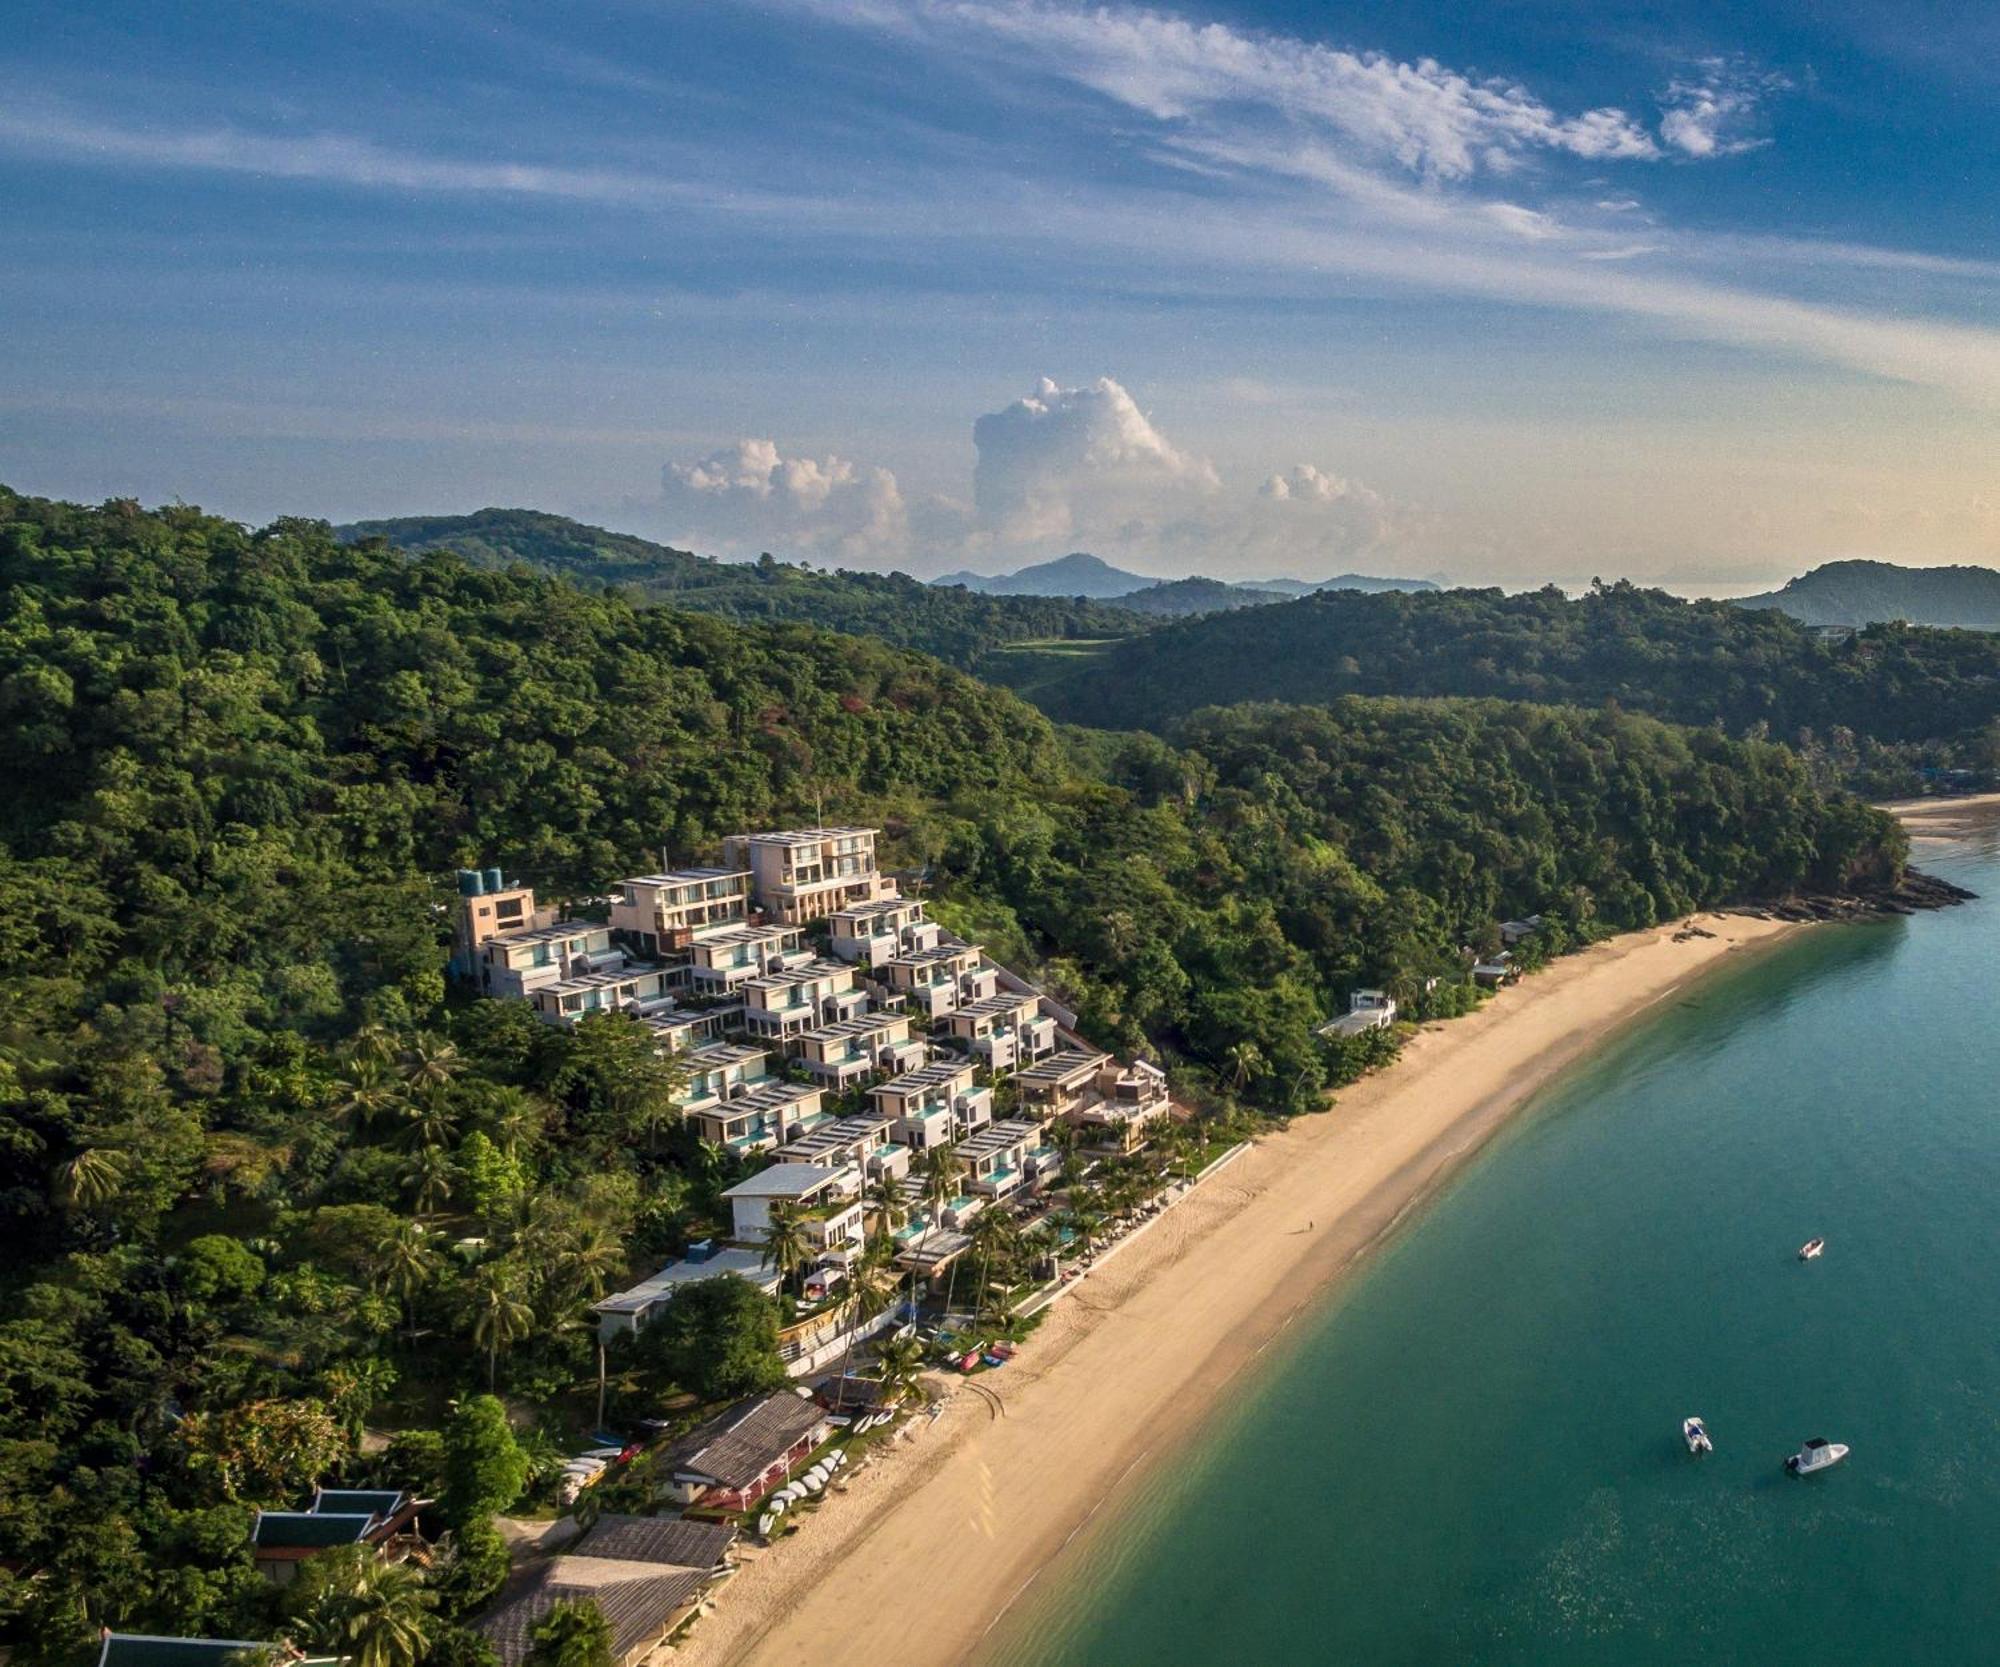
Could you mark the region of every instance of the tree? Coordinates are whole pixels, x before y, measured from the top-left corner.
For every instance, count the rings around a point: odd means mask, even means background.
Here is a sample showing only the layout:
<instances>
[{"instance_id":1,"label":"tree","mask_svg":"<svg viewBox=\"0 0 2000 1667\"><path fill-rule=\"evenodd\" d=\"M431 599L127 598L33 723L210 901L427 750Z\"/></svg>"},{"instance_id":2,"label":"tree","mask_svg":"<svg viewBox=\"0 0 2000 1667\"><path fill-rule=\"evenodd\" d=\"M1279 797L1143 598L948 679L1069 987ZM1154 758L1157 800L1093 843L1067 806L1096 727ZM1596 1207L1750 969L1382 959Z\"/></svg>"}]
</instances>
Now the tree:
<instances>
[{"instance_id":1,"label":"tree","mask_svg":"<svg viewBox=\"0 0 2000 1667\"><path fill-rule=\"evenodd\" d=\"M663 1310L646 1327L615 1345L621 1358L631 1360L656 1394L683 1388L705 1401L735 1398L785 1385L789 1379L779 1351L780 1319L778 1304L741 1276L728 1274L681 1287Z\"/></svg>"},{"instance_id":2,"label":"tree","mask_svg":"<svg viewBox=\"0 0 2000 1667\"><path fill-rule=\"evenodd\" d=\"M923 1366L922 1346L914 1336L886 1340L876 1345L876 1358L882 1370L885 1384L897 1391L906 1391L916 1386Z\"/></svg>"},{"instance_id":3,"label":"tree","mask_svg":"<svg viewBox=\"0 0 2000 1667\"><path fill-rule=\"evenodd\" d=\"M178 1258L177 1271L182 1288L190 1298L199 1303L229 1305L249 1300L264 1283L265 1263L239 1240L224 1234L207 1234L191 1240Z\"/></svg>"},{"instance_id":4,"label":"tree","mask_svg":"<svg viewBox=\"0 0 2000 1667\"><path fill-rule=\"evenodd\" d=\"M415 1336L414 1301L417 1293L437 1280L444 1262L431 1242L432 1234L418 1221L399 1222L376 1243L372 1272L378 1288L395 1297L403 1310L406 1326L411 1335Z\"/></svg>"},{"instance_id":5,"label":"tree","mask_svg":"<svg viewBox=\"0 0 2000 1667\"><path fill-rule=\"evenodd\" d=\"M894 1179L884 1176L870 1183L866 1192L872 1220L880 1240L888 1242L905 1212L899 1185Z\"/></svg>"},{"instance_id":6,"label":"tree","mask_svg":"<svg viewBox=\"0 0 2000 1667\"><path fill-rule=\"evenodd\" d=\"M510 1426L502 1403L490 1394L463 1399L451 1412L444 1431L444 1488L439 1502L445 1518L456 1527L485 1521L514 1504L526 1486L530 1465Z\"/></svg>"},{"instance_id":7,"label":"tree","mask_svg":"<svg viewBox=\"0 0 2000 1667\"><path fill-rule=\"evenodd\" d=\"M57 1199L67 1208L82 1211L94 1210L111 1201L125 1185L131 1166L130 1155L115 1149L102 1147L86 1147L58 1166L53 1190Z\"/></svg>"},{"instance_id":8,"label":"tree","mask_svg":"<svg viewBox=\"0 0 2000 1667\"><path fill-rule=\"evenodd\" d=\"M796 1209L787 1204L776 1204L770 1209L760 1257L763 1266L776 1268L782 1288L792 1288L811 1255L811 1247Z\"/></svg>"},{"instance_id":9,"label":"tree","mask_svg":"<svg viewBox=\"0 0 2000 1667\"><path fill-rule=\"evenodd\" d=\"M558 1601L532 1629L530 1647L524 1659L524 1667L614 1667L613 1633L598 1604L592 1599L566 1599Z\"/></svg>"},{"instance_id":10,"label":"tree","mask_svg":"<svg viewBox=\"0 0 2000 1667\"><path fill-rule=\"evenodd\" d=\"M283 1507L309 1490L348 1455L348 1438L338 1419L317 1399L249 1401L218 1412L199 1412L186 1415L178 1429L193 1469L213 1479L222 1498Z\"/></svg>"},{"instance_id":11,"label":"tree","mask_svg":"<svg viewBox=\"0 0 2000 1667\"><path fill-rule=\"evenodd\" d=\"M306 1562L288 1594L288 1606L302 1639L310 1647L339 1654L355 1667L420 1667L431 1638L433 1599L418 1568L409 1562L386 1562L372 1545L348 1545L321 1552Z\"/></svg>"},{"instance_id":12,"label":"tree","mask_svg":"<svg viewBox=\"0 0 2000 1667\"><path fill-rule=\"evenodd\" d=\"M522 1296L524 1281L521 1268L503 1258L481 1264L467 1281L466 1289L472 1341L487 1352L490 1391L497 1383L497 1360L500 1351L526 1338L535 1323L534 1309Z\"/></svg>"},{"instance_id":13,"label":"tree","mask_svg":"<svg viewBox=\"0 0 2000 1667\"><path fill-rule=\"evenodd\" d=\"M433 1573L432 1580L440 1610L447 1618L458 1619L475 1611L497 1592L505 1581L511 1564L507 1542L489 1516L470 1518L453 1529L445 1556Z\"/></svg>"}]
</instances>

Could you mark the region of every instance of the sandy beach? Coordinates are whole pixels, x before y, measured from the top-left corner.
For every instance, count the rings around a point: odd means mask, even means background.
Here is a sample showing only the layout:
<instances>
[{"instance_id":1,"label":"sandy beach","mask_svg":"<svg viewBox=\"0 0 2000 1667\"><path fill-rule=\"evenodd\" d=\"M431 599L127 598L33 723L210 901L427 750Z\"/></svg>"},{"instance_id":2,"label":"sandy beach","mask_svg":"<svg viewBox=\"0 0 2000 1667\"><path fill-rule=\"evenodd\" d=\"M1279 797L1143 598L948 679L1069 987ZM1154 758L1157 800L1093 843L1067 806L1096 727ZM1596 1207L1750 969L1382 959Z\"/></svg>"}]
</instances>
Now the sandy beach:
<instances>
[{"instance_id":1,"label":"sandy beach","mask_svg":"<svg viewBox=\"0 0 2000 1667\"><path fill-rule=\"evenodd\" d=\"M1148 1462L1174 1450L1239 1371L1543 1085L1627 1023L1720 963L1797 928L1735 915L1709 915L1699 921L1713 935L1675 943L1671 927L1625 935L1558 962L1465 1018L1425 1028L1392 1068L1340 1093L1336 1107L1265 1138L1088 1276L1074 1295L1059 1304L1007 1371L952 1390L939 1421L869 1468L772 1552L751 1552L675 1661L913 1667L964 1660L1037 1579L1060 1578L1064 1549Z\"/></svg>"},{"instance_id":2,"label":"sandy beach","mask_svg":"<svg viewBox=\"0 0 2000 1667\"><path fill-rule=\"evenodd\" d=\"M1955 841L1994 828L2000 821L2000 792L1947 798L1938 797L1881 803L1878 807L1898 816L1910 834L1920 863L1923 844Z\"/></svg>"}]
</instances>

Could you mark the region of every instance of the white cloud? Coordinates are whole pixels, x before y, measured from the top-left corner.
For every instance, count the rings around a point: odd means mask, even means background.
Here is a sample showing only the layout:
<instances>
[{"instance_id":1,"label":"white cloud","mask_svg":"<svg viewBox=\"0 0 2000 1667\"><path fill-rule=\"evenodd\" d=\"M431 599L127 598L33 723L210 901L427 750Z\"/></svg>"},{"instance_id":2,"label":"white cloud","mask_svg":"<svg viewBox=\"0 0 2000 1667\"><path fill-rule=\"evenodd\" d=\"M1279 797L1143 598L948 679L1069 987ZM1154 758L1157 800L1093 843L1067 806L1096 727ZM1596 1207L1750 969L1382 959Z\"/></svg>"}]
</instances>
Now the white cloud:
<instances>
[{"instance_id":1,"label":"white cloud","mask_svg":"<svg viewBox=\"0 0 2000 1667\"><path fill-rule=\"evenodd\" d=\"M692 462L669 462L662 470L663 509L674 536L736 556L769 550L786 555L818 555L871 566L903 556L909 541L908 513L894 475L887 469L859 464L834 455L820 459L783 455L770 439L745 439Z\"/></svg>"},{"instance_id":2,"label":"white cloud","mask_svg":"<svg viewBox=\"0 0 2000 1667\"><path fill-rule=\"evenodd\" d=\"M1233 489L1208 461L1173 444L1112 378L1067 388L1045 377L1033 393L975 420L976 459L971 505L933 496L906 503L891 472L838 458L788 457L769 440L750 440L663 469L663 526L674 536L723 554L820 555L868 566L1005 568L1083 548L1118 562L1169 574L1324 576L1366 554L1394 562L1429 525L1426 517L1332 471L1303 462L1251 489Z\"/></svg>"},{"instance_id":3,"label":"white cloud","mask_svg":"<svg viewBox=\"0 0 2000 1667\"><path fill-rule=\"evenodd\" d=\"M1667 146L1689 158L1704 159L1737 154L1769 143L1752 129L1765 95L1790 85L1782 76L1756 73L1721 58L1703 61L1698 78L1673 80L1664 96L1659 135Z\"/></svg>"},{"instance_id":4,"label":"white cloud","mask_svg":"<svg viewBox=\"0 0 2000 1667\"><path fill-rule=\"evenodd\" d=\"M1064 388L1044 377L1033 394L975 421L974 504L980 531L1000 547L1096 535L1135 519L1157 518L1220 489L1212 464L1180 451L1161 435L1121 385L1106 377L1086 386Z\"/></svg>"}]
</instances>

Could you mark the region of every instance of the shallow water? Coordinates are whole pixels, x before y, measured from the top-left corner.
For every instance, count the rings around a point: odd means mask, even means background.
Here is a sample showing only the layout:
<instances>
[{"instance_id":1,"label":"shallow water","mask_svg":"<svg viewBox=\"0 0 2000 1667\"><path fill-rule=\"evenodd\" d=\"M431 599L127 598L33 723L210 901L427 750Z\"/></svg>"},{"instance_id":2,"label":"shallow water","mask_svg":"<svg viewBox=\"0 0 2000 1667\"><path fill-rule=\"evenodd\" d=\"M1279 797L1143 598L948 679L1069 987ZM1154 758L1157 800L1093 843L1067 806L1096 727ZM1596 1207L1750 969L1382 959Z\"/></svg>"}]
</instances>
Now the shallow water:
<instances>
[{"instance_id":1,"label":"shallow water","mask_svg":"<svg viewBox=\"0 0 2000 1667\"><path fill-rule=\"evenodd\" d=\"M2000 857L1990 844L1925 855L1925 866L1985 893L1984 902L1908 921L1818 930L1696 989L1552 1089L1214 1419L1202 1441L1042 1583L996 1637L996 1660L1103 1667L1227 1661L1401 1663L1973 1662L2000 1658L2000 1286L1993 1229L2000 1165ZM1781 1458L1814 1434L1852 1444L1846 1465L1808 1481L1783 1475ZM1718 1451L1694 1461L1677 1433L1687 1413L1706 1417ZM1801 1265L1796 1247L1815 1234L1828 1239L1823 1259Z\"/></svg>"}]
</instances>

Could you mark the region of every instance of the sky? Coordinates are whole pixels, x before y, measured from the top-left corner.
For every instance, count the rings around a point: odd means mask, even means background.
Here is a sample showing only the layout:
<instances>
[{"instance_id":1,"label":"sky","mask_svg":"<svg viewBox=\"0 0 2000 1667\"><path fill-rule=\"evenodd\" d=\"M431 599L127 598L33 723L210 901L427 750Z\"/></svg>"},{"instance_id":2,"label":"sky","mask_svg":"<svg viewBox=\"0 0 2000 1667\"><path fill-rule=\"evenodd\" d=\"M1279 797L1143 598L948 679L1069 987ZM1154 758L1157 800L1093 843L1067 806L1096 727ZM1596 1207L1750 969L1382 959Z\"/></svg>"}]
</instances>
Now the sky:
<instances>
[{"instance_id":1,"label":"sky","mask_svg":"<svg viewBox=\"0 0 2000 1667\"><path fill-rule=\"evenodd\" d=\"M1352 571L1519 585L1625 576L1687 592L1753 591L1827 559L2000 563L1999 8L1868 0L1415 0L1145 8L1038 0L611 0L571 7L463 0L214 0L186 8L108 0L11 0L0 57L0 482L49 496L187 501L251 523L293 513L339 520L516 505L563 512L714 553L919 572L998 571L1079 548L1151 574L1314 578Z\"/></svg>"}]
</instances>

